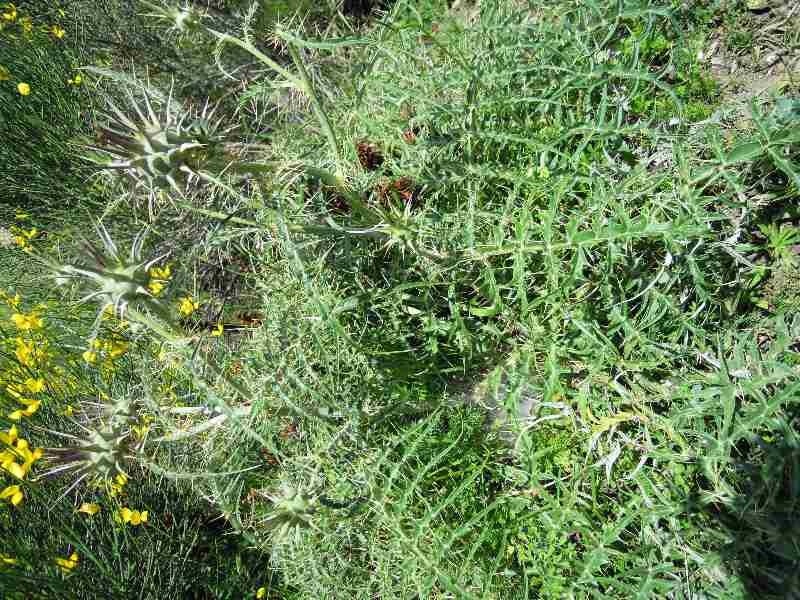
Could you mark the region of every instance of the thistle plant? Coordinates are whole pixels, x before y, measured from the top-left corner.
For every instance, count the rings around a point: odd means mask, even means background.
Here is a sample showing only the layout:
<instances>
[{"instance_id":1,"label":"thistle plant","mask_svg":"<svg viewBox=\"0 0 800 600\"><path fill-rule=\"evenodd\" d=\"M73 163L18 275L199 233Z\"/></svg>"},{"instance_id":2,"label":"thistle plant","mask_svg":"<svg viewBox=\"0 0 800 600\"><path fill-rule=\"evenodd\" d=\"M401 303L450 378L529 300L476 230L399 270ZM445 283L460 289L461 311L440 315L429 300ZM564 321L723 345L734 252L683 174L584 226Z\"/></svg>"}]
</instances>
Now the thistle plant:
<instances>
[{"instance_id":1,"label":"thistle plant","mask_svg":"<svg viewBox=\"0 0 800 600\"><path fill-rule=\"evenodd\" d=\"M190 7L175 7L168 4L160 4L144 1L143 4L154 11L147 15L169 24L171 29L180 33L193 34L204 33L216 39L220 49L226 44L231 44L245 50L271 70L309 97L314 112L336 164L336 178L341 180L341 160L338 142L330 120L321 103L297 48L303 45L302 41L287 32L277 31L276 35L287 43L290 55L296 69L294 73L257 49L246 34L244 40L216 30L202 23L206 14Z\"/></svg>"},{"instance_id":2,"label":"thistle plant","mask_svg":"<svg viewBox=\"0 0 800 600\"><path fill-rule=\"evenodd\" d=\"M161 256L148 260L142 260L142 248L146 237L147 229L137 235L126 258L121 255L115 243L104 226L100 224L95 227L102 243L102 249L85 239L82 244L86 259L83 264L59 264L39 255L40 260L52 271L57 283L64 284L71 280L89 280L97 287L82 298L81 302L97 299L100 305L95 328L106 309L110 308L119 319L123 319L130 304L145 303L156 309L157 303L152 302L155 298L150 288L152 278L150 274L151 267L165 257Z\"/></svg>"},{"instance_id":3,"label":"thistle plant","mask_svg":"<svg viewBox=\"0 0 800 600\"><path fill-rule=\"evenodd\" d=\"M126 464L138 456L143 448L143 442L134 435L133 427L138 423L138 413L134 401L128 397L121 397L109 402L100 403L84 402L74 422L86 435L82 437L52 431L50 432L73 441L74 445L65 447L51 448L46 451L47 461L52 468L43 475L50 476L65 472L72 472L77 476L72 485L65 491L64 495L85 479L109 481L121 476L127 478Z\"/></svg>"},{"instance_id":4,"label":"thistle plant","mask_svg":"<svg viewBox=\"0 0 800 600\"><path fill-rule=\"evenodd\" d=\"M202 20L208 15L204 12L195 7L186 3L182 6L158 5L143 0L143 4L157 12L146 15L162 19L172 24L171 29L179 34L190 34L198 31L203 27Z\"/></svg>"},{"instance_id":5,"label":"thistle plant","mask_svg":"<svg viewBox=\"0 0 800 600\"><path fill-rule=\"evenodd\" d=\"M143 108L138 104L129 89L126 89L129 102L136 115L134 119L130 118L110 100L106 100L111 114L100 115L107 122L99 127L99 135L102 145L88 146L94 153L85 158L103 169L121 171L132 177L138 184L150 188L170 188L179 193L189 184L198 180L202 171L207 169L217 173L225 168L224 155L225 143L230 130L222 128L220 120L214 120L215 109L210 109L207 103L199 113L178 110L174 103L171 89L164 108L158 115L146 90L143 94Z\"/></svg>"},{"instance_id":6,"label":"thistle plant","mask_svg":"<svg viewBox=\"0 0 800 600\"><path fill-rule=\"evenodd\" d=\"M165 414L192 414L207 420L189 431L175 435L170 433L155 441L171 441L195 435L221 425L231 418L239 419L246 416L252 403L251 393L222 372L218 366L203 353L196 352L199 336L187 335L180 325L175 314L154 290L161 291L166 270L152 268L164 255L147 260L142 258L147 229L137 234L127 258L122 254L104 226L100 223L96 228L102 243L102 248L88 241L83 241L84 261L80 264L61 264L39 257L59 281L76 280L80 283L89 283L93 288L81 298L81 302L96 300L101 304L91 337L96 335L101 320L109 308L119 320L125 319L134 326L183 351L188 368L194 370L193 360L199 356L205 370L215 379L224 381L244 402L245 407L232 408L216 395L212 395L219 405L214 411L205 406L168 410ZM85 422L78 425L87 434L85 438L69 437L79 443L75 447L55 450L58 465L53 472L72 468L107 479L124 472L121 465L142 450L142 446L131 433L139 421L136 403L124 398L84 408ZM207 390L214 388L198 373L197 386ZM258 442L265 443L259 435L247 430Z\"/></svg>"},{"instance_id":7,"label":"thistle plant","mask_svg":"<svg viewBox=\"0 0 800 600\"><path fill-rule=\"evenodd\" d=\"M269 500L273 503L272 510L262 524L265 529L272 532L277 538L284 538L294 531L314 526L312 518L320 507L319 497L307 489L284 484L277 494L268 496Z\"/></svg>"}]
</instances>

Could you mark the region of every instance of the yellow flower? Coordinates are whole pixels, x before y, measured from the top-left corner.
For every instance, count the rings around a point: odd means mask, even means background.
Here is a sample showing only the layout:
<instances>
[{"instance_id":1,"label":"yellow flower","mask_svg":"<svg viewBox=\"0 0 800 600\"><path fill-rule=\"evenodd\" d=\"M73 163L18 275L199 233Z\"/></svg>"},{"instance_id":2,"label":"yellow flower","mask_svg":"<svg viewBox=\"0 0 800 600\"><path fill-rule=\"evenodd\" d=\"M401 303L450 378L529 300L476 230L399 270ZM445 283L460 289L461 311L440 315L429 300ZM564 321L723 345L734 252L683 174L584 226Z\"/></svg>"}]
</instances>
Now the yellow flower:
<instances>
[{"instance_id":1,"label":"yellow flower","mask_svg":"<svg viewBox=\"0 0 800 600\"><path fill-rule=\"evenodd\" d=\"M171 266L167 264L164 268L155 267L151 268L149 272L150 276L155 279L168 280L171 276Z\"/></svg>"},{"instance_id":2,"label":"yellow flower","mask_svg":"<svg viewBox=\"0 0 800 600\"><path fill-rule=\"evenodd\" d=\"M0 467L18 479L23 479L30 470L34 462L42 457L45 452L40 447L31 452L27 441L22 439L17 439L15 445L8 444L12 447L0 453ZM16 428L13 426L9 433L16 436ZM15 461L21 458L23 462L22 466ZM4 439L10 439L12 435L5 435Z\"/></svg>"},{"instance_id":3,"label":"yellow flower","mask_svg":"<svg viewBox=\"0 0 800 600\"><path fill-rule=\"evenodd\" d=\"M16 293L13 298L6 293L0 290L0 297L5 301L7 305L16 310L21 300L19 293Z\"/></svg>"},{"instance_id":4,"label":"yellow flower","mask_svg":"<svg viewBox=\"0 0 800 600\"><path fill-rule=\"evenodd\" d=\"M35 354L33 344L34 343L26 341L19 337L18 336L15 340L17 348L16 347L15 355L20 363L25 366L29 366L30 367L34 365L34 360Z\"/></svg>"},{"instance_id":5,"label":"yellow flower","mask_svg":"<svg viewBox=\"0 0 800 600\"><path fill-rule=\"evenodd\" d=\"M0 499L4 499L8 498L14 506L19 505L23 498L23 494L19 485L13 485L5 488L0 494Z\"/></svg>"},{"instance_id":6,"label":"yellow flower","mask_svg":"<svg viewBox=\"0 0 800 600\"><path fill-rule=\"evenodd\" d=\"M12 426L6 433L0 432L0 442L6 445L12 445L18 438L18 432L16 426Z\"/></svg>"},{"instance_id":7,"label":"yellow flower","mask_svg":"<svg viewBox=\"0 0 800 600\"><path fill-rule=\"evenodd\" d=\"M63 414L68 417L73 415L74 411L73 405L69 404L68 404L65 409Z\"/></svg>"},{"instance_id":8,"label":"yellow flower","mask_svg":"<svg viewBox=\"0 0 800 600\"><path fill-rule=\"evenodd\" d=\"M150 429L150 424L153 420L153 418L147 415L143 415L141 419L141 425L133 425L131 428L138 438L143 439Z\"/></svg>"},{"instance_id":9,"label":"yellow flower","mask_svg":"<svg viewBox=\"0 0 800 600\"><path fill-rule=\"evenodd\" d=\"M31 246L23 236L17 235L14 239L15 243L24 251L29 251L33 248Z\"/></svg>"},{"instance_id":10,"label":"yellow flower","mask_svg":"<svg viewBox=\"0 0 800 600\"><path fill-rule=\"evenodd\" d=\"M199 302L194 301L191 297L187 296L182 298L179 305L179 312L183 317L187 317L199 308Z\"/></svg>"},{"instance_id":11,"label":"yellow flower","mask_svg":"<svg viewBox=\"0 0 800 600\"><path fill-rule=\"evenodd\" d=\"M25 380L25 385L28 389L30 393L37 393L41 392L44 388L44 379L40 378L35 379L29 378Z\"/></svg>"},{"instance_id":12,"label":"yellow flower","mask_svg":"<svg viewBox=\"0 0 800 600\"><path fill-rule=\"evenodd\" d=\"M163 282L153 280L148 283L148 288L154 296L158 296L164 288L165 286Z\"/></svg>"},{"instance_id":13,"label":"yellow flower","mask_svg":"<svg viewBox=\"0 0 800 600\"><path fill-rule=\"evenodd\" d=\"M2 15L3 19L9 22L13 22L17 16L17 10L13 3L7 3L3 5L6 10Z\"/></svg>"},{"instance_id":14,"label":"yellow flower","mask_svg":"<svg viewBox=\"0 0 800 600\"><path fill-rule=\"evenodd\" d=\"M11 456L10 452L5 452L3 458L3 463L2 465L3 469L16 478L21 480L25 477L25 472L22 466L15 462L13 462L13 456Z\"/></svg>"},{"instance_id":15,"label":"yellow flower","mask_svg":"<svg viewBox=\"0 0 800 600\"><path fill-rule=\"evenodd\" d=\"M256 598L258 599L262 599L266 597L266 588L262 586L263 587L258 588L258 589L256 593Z\"/></svg>"},{"instance_id":16,"label":"yellow flower","mask_svg":"<svg viewBox=\"0 0 800 600\"><path fill-rule=\"evenodd\" d=\"M82 353L82 357L87 363L92 364L96 363L97 356L96 352L91 350L87 350Z\"/></svg>"},{"instance_id":17,"label":"yellow flower","mask_svg":"<svg viewBox=\"0 0 800 600\"><path fill-rule=\"evenodd\" d=\"M148 511L144 511L132 510L126 507L122 507L117 516L117 520L135 526L137 526L148 521Z\"/></svg>"},{"instance_id":18,"label":"yellow flower","mask_svg":"<svg viewBox=\"0 0 800 600\"><path fill-rule=\"evenodd\" d=\"M105 489L110 497L115 497L124 494L124 487L128 481L128 476L120 473L112 480L106 480L100 483L100 487Z\"/></svg>"},{"instance_id":19,"label":"yellow flower","mask_svg":"<svg viewBox=\"0 0 800 600\"><path fill-rule=\"evenodd\" d=\"M25 466L26 472L30 470L30 467L34 461L39 460L44 455L44 451L42 448L38 448L32 451L29 448L28 441L21 439L17 441L16 449L18 453L25 461Z\"/></svg>"},{"instance_id":20,"label":"yellow flower","mask_svg":"<svg viewBox=\"0 0 800 600\"><path fill-rule=\"evenodd\" d=\"M211 333L212 336L217 337L222 335L224 330L224 326L222 322L219 322L214 328Z\"/></svg>"},{"instance_id":21,"label":"yellow flower","mask_svg":"<svg viewBox=\"0 0 800 600\"><path fill-rule=\"evenodd\" d=\"M67 559L57 558L55 560L56 563L61 569L64 574L68 574L77 566L79 558L77 553L73 552Z\"/></svg>"},{"instance_id":22,"label":"yellow flower","mask_svg":"<svg viewBox=\"0 0 800 600\"><path fill-rule=\"evenodd\" d=\"M107 343L105 347L108 352L111 359L114 359L126 353L128 349L128 343L112 341Z\"/></svg>"},{"instance_id":23,"label":"yellow flower","mask_svg":"<svg viewBox=\"0 0 800 600\"><path fill-rule=\"evenodd\" d=\"M77 74L72 78L68 79L67 82L69 85L73 85L77 86L81 84L82 80L82 78L81 74Z\"/></svg>"},{"instance_id":24,"label":"yellow flower","mask_svg":"<svg viewBox=\"0 0 800 600\"><path fill-rule=\"evenodd\" d=\"M90 516L93 516L99 512L101 508L98 504L94 503L83 503L77 511L77 512L84 513Z\"/></svg>"},{"instance_id":25,"label":"yellow flower","mask_svg":"<svg viewBox=\"0 0 800 600\"><path fill-rule=\"evenodd\" d=\"M26 314L16 313L12 315L11 319L19 330L33 330L42 328L43 324L43 320L35 313Z\"/></svg>"},{"instance_id":26,"label":"yellow flower","mask_svg":"<svg viewBox=\"0 0 800 600\"><path fill-rule=\"evenodd\" d=\"M29 84L24 82L19 82L17 86L18 93L23 96L27 96L29 95L31 91L30 86Z\"/></svg>"},{"instance_id":27,"label":"yellow flower","mask_svg":"<svg viewBox=\"0 0 800 600\"><path fill-rule=\"evenodd\" d=\"M155 296L159 295L171 277L171 265L167 265L163 267L154 267L149 270L149 274L151 278L148 287Z\"/></svg>"},{"instance_id":28,"label":"yellow flower","mask_svg":"<svg viewBox=\"0 0 800 600\"><path fill-rule=\"evenodd\" d=\"M53 35L57 38L59 39L63 38L65 34L65 30L60 27L56 24L55 24L53 25L52 25L50 30Z\"/></svg>"},{"instance_id":29,"label":"yellow flower","mask_svg":"<svg viewBox=\"0 0 800 600\"><path fill-rule=\"evenodd\" d=\"M12 420L18 421L24 416L29 417L33 415L39 408L41 404L41 401L21 400L20 401L27 405L27 409L20 409L8 414L7 417Z\"/></svg>"}]
</instances>

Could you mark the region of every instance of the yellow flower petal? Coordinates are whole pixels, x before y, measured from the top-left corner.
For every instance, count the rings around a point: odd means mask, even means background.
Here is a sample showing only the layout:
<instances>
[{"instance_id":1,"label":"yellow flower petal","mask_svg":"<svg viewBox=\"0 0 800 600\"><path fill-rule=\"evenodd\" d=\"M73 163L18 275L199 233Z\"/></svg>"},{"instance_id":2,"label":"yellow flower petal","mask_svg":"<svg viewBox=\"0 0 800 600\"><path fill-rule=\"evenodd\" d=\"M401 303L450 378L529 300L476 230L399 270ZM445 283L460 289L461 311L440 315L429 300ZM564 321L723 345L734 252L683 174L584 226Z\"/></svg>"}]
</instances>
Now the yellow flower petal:
<instances>
[{"instance_id":1,"label":"yellow flower petal","mask_svg":"<svg viewBox=\"0 0 800 600\"><path fill-rule=\"evenodd\" d=\"M22 411L23 415L28 417L35 413L39 408L41 404L41 401L36 401L27 400L23 401L20 401L27 405L27 408Z\"/></svg>"},{"instance_id":2,"label":"yellow flower petal","mask_svg":"<svg viewBox=\"0 0 800 600\"><path fill-rule=\"evenodd\" d=\"M190 315L199 308L200 304L189 296L181 298L178 309L181 316L186 317Z\"/></svg>"},{"instance_id":3,"label":"yellow flower petal","mask_svg":"<svg viewBox=\"0 0 800 600\"><path fill-rule=\"evenodd\" d=\"M16 19L17 15L17 11L15 6L11 3L6 3L4 6L7 12L2 14L3 19L7 21L12 22Z\"/></svg>"},{"instance_id":4,"label":"yellow flower petal","mask_svg":"<svg viewBox=\"0 0 800 600\"><path fill-rule=\"evenodd\" d=\"M149 289L154 296L158 296L165 287L163 283L159 281L151 281L148 285Z\"/></svg>"},{"instance_id":5,"label":"yellow flower petal","mask_svg":"<svg viewBox=\"0 0 800 600\"><path fill-rule=\"evenodd\" d=\"M22 82L17 85L17 89L20 95L24 96L28 96L31 92L30 85L26 83Z\"/></svg>"},{"instance_id":6,"label":"yellow flower petal","mask_svg":"<svg viewBox=\"0 0 800 600\"><path fill-rule=\"evenodd\" d=\"M57 558L55 560L56 564L60 567L65 574L67 574L73 569L77 566L79 558L77 553L73 552L67 559Z\"/></svg>"},{"instance_id":7,"label":"yellow flower petal","mask_svg":"<svg viewBox=\"0 0 800 600\"><path fill-rule=\"evenodd\" d=\"M266 597L266 588L262 586L263 587L258 588L258 589L256 593L256 598L258 599L262 599Z\"/></svg>"},{"instance_id":8,"label":"yellow flower petal","mask_svg":"<svg viewBox=\"0 0 800 600\"><path fill-rule=\"evenodd\" d=\"M16 426L14 425L6 433L0 432L0 442L9 445L13 444L17 440L18 436L18 432Z\"/></svg>"},{"instance_id":9,"label":"yellow flower petal","mask_svg":"<svg viewBox=\"0 0 800 600\"><path fill-rule=\"evenodd\" d=\"M114 359L124 354L128 351L128 344L124 342L110 342L107 347L109 352L109 358Z\"/></svg>"},{"instance_id":10,"label":"yellow flower petal","mask_svg":"<svg viewBox=\"0 0 800 600\"><path fill-rule=\"evenodd\" d=\"M10 474L18 479L24 479L26 473L24 468L16 462L13 462L5 466L5 470Z\"/></svg>"},{"instance_id":11,"label":"yellow flower petal","mask_svg":"<svg viewBox=\"0 0 800 600\"><path fill-rule=\"evenodd\" d=\"M98 513L102 509L99 505L95 503L83 503L77 511L78 512L84 513L92 516Z\"/></svg>"},{"instance_id":12,"label":"yellow flower petal","mask_svg":"<svg viewBox=\"0 0 800 600\"><path fill-rule=\"evenodd\" d=\"M29 377L25 382L26 386L31 393L37 393L41 392L44 388L44 379L40 378L34 379Z\"/></svg>"},{"instance_id":13,"label":"yellow flower petal","mask_svg":"<svg viewBox=\"0 0 800 600\"><path fill-rule=\"evenodd\" d=\"M40 329L43 325L43 320L34 313L28 315L17 313L12 315L11 319L19 330L31 330Z\"/></svg>"},{"instance_id":14,"label":"yellow flower petal","mask_svg":"<svg viewBox=\"0 0 800 600\"><path fill-rule=\"evenodd\" d=\"M16 506L22 501L23 495L21 489L19 485L13 485L5 488L0 494L0 499L10 498L11 503Z\"/></svg>"}]
</instances>

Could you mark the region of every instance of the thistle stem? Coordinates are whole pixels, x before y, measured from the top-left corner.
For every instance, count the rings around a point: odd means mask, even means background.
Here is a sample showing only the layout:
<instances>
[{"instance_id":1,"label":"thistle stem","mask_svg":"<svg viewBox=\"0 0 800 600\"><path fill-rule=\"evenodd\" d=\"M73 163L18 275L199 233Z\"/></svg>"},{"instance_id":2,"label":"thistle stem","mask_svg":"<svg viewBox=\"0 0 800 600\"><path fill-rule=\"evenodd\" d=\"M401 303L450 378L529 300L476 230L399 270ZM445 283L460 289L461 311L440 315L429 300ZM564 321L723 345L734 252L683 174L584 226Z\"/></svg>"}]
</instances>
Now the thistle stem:
<instances>
[{"instance_id":1,"label":"thistle stem","mask_svg":"<svg viewBox=\"0 0 800 600\"><path fill-rule=\"evenodd\" d=\"M336 137L327 115L323 109L298 50L296 46L290 42L288 48L290 54L300 75L305 93L309 96L314 111L319 121L331 151L334 157L336 166L337 178L341 173L340 167L341 161Z\"/></svg>"},{"instance_id":2,"label":"thistle stem","mask_svg":"<svg viewBox=\"0 0 800 600\"><path fill-rule=\"evenodd\" d=\"M308 95L315 113L336 163L337 177L341 172L341 160L337 140L329 119L322 106L297 48L293 43L288 42L287 47L299 74L298 77L250 44L233 36L208 28L207 31L223 43L230 43L245 50L274 71L289 81Z\"/></svg>"}]
</instances>

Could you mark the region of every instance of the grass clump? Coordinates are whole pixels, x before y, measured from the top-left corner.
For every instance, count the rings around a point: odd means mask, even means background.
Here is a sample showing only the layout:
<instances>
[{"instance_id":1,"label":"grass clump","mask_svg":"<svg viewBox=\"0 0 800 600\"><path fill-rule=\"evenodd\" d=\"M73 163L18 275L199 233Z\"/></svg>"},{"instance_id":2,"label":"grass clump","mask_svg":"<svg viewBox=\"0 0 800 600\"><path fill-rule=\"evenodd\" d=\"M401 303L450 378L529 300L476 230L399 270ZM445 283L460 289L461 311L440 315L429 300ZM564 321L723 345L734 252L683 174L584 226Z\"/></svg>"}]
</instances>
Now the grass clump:
<instances>
[{"instance_id":1,"label":"grass clump","mask_svg":"<svg viewBox=\"0 0 800 600\"><path fill-rule=\"evenodd\" d=\"M75 57L66 47L65 32L66 18L52 11L49 15L31 15L21 7L18 11L13 4L7 4L3 10L3 27L0 33L0 91L2 98L0 113L0 133L5 141L1 151L0 189L4 196L15 200L4 203L3 217L7 218L12 209L50 211L63 199L75 203L84 190L82 179L88 174L70 148L76 137L86 133L87 125L86 111L87 105L82 89L81 74L75 70Z\"/></svg>"}]
</instances>

